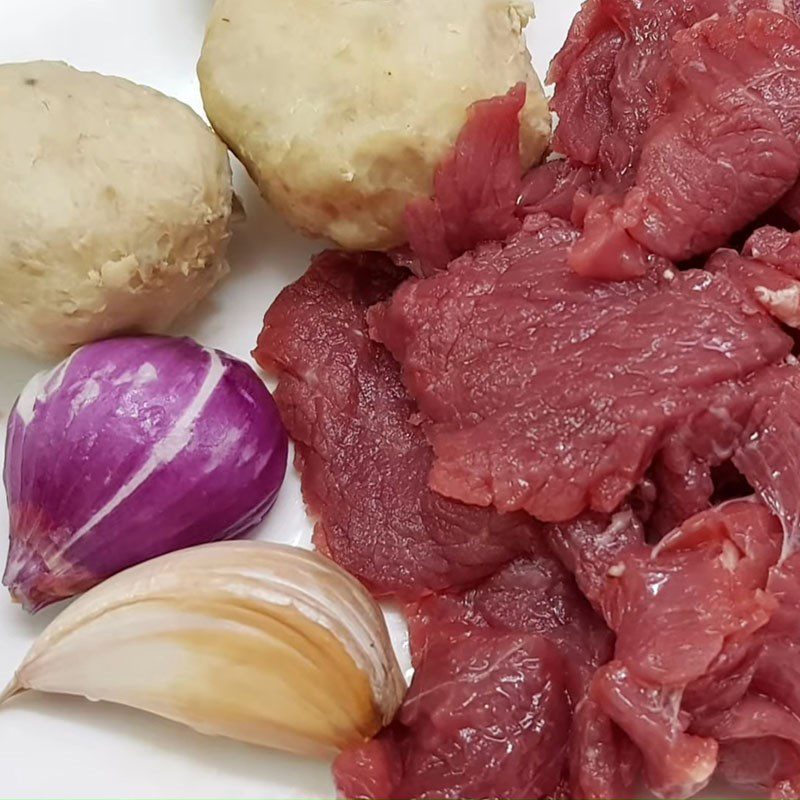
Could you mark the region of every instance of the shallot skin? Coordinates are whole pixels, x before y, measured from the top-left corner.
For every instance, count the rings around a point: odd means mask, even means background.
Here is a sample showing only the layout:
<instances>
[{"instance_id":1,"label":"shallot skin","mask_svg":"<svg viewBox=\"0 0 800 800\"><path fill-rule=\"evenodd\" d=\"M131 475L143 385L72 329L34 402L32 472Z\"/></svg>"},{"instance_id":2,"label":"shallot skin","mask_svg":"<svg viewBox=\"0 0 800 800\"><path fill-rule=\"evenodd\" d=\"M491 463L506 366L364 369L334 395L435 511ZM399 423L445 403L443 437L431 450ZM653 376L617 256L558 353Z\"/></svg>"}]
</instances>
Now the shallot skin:
<instances>
[{"instance_id":1,"label":"shallot skin","mask_svg":"<svg viewBox=\"0 0 800 800\"><path fill-rule=\"evenodd\" d=\"M244 535L261 522L274 503L286 472L288 439L270 392L250 366L224 353L204 348L192 340L161 337L134 337L100 342L81 348L52 371L35 377L21 394L8 420L4 477L10 516L10 547L3 583L15 599L31 612L84 591L123 569L175 550Z\"/></svg>"}]
</instances>

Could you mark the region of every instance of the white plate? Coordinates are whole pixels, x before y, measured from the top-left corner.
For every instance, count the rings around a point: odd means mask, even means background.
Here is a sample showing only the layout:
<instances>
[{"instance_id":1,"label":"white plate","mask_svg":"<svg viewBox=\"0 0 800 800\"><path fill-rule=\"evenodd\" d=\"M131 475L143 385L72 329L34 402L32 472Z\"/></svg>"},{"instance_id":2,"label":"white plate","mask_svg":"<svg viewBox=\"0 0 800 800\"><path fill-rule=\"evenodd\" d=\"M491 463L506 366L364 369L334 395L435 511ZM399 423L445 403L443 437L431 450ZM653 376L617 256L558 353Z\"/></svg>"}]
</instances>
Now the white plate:
<instances>
[{"instance_id":1,"label":"white plate","mask_svg":"<svg viewBox=\"0 0 800 800\"><path fill-rule=\"evenodd\" d=\"M322 798L335 796L328 764L295 758L193 733L177 725L132 710L70 698L30 696L0 711L0 798ZM202 110L195 69L211 0L0 0L0 63L38 59L64 59L79 68L119 75L157 88ZM310 254L321 246L295 235L265 207L240 167L235 180L248 212L248 224L236 239L232 256L233 275L178 331L248 360L265 311L280 289L303 273ZM32 618L8 602L4 592L0 598L0 685L5 683L35 637L57 612L54 608ZM531 48L542 76L581 0L541 0L537 21L530 28ZM270 540L308 544L310 528L301 502L297 475L290 473L279 501L258 535ZM0 420L4 420L22 386L42 365L25 358L0 352ZM0 495L0 562L4 563L7 545L6 497ZM392 617L396 646L405 654L403 626Z\"/></svg>"}]
</instances>

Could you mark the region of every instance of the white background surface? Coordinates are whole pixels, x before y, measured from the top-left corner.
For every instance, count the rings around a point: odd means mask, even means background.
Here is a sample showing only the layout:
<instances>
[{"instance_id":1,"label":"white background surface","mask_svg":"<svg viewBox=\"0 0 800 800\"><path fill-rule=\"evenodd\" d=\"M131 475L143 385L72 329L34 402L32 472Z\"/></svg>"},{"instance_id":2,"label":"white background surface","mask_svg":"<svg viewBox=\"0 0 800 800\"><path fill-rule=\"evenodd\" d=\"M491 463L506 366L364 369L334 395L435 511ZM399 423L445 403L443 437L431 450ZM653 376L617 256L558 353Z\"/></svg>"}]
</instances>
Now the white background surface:
<instances>
[{"instance_id":1,"label":"white background surface","mask_svg":"<svg viewBox=\"0 0 800 800\"><path fill-rule=\"evenodd\" d=\"M29 695L0 710L0 798L317 798L334 797L328 764L304 760L204 736L137 711L70 698ZM79 68L123 76L173 95L202 111L195 70L211 0L0 0L0 63L38 59L64 59ZM265 311L279 290L304 272L310 254L322 246L295 236L263 205L243 171L237 170L237 190L247 206L248 224L236 236L232 256L232 276L178 331L248 360ZM9 603L4 590L0 596L0 685L10 678L34 638L57 613L53 608L33 618ZM580 0L539 0L538 19L529 29L531 45L540 75L562 41ZM301 503L297 476L291 472L277 505L259 533L260 537L295 543L307 543L310 529ZM43 365L0 351L0 428L23 384ZM5 497L0 495L0 562L5 563L7 532ZM401 625L395 624L397 649L405 649Z\"/></svg>"}]
</instances>

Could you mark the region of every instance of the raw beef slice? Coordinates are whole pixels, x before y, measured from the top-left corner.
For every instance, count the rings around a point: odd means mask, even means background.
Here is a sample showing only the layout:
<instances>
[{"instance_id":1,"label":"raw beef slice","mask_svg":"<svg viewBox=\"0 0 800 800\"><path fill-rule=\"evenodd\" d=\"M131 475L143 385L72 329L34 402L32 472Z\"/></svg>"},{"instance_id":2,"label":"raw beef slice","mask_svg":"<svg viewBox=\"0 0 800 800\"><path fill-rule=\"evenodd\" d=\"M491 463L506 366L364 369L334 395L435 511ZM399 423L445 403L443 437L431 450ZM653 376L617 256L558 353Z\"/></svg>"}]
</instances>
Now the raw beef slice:
<instances>
[{"instance_id":1,"label":"raw beef slice","mask_svg":"<svg viewBox=\"0 0 800 800\"><path fill-rule=\"evenodd\" d=\"M782 522L785 537L783 551L784 557L792 556L800 550L800 369L794 366L770 369L757 377L751 389L755 404L742 435L742 442L734 454L733 461L749 483Z\"/></svg>"},{"instance_id":2,"label":"raw beef slice","mask_svg":"<svg viewBox=\"0 0 800 800\"><path fill-rule=\"evenodd\" d=\"M432 798L475 800L482 798L545 798L558 788L567 750L571 711L562 658L552 644L539 635L456 626L439 630L420 655L411 688L397 720L375 740L341 755L333 767L340 793L347 798L374 798L378 800L404 800Z\"/></svg>"},{"instance_id":3,"label":"raw beef slice","mask_svg":"<svg viewBox=\"0 0 800 800\"><path fill-rule=\"evenodd\" d=\"M435 454L429 485L440 494L479 506L493 505L504 512L523 509L544 521L566 521L587 509L612 514L644 476L655 455L676 428L724 398L738 399L740 381L789 354L793 342L725 276L700 271L674 272L623 283L591 281L574 274L567 265L567 254L580 234L566 223L542 215L527 218L523 231L504 244L487 245L453 263L447 273L405 283L388 302L371 311L371 331L401 362L403 379L425 419L425 429Z\"/></svg>"},{"instance_id":4,"label":"raw beef slice","mask_svg":"<svg viewBox=\"0 0 800 800\"><path fill-rule=\"evenodd\" d=\"M579 163L565 159L554 159L534 168L527 173L523 180L518 206L518 213L523 217L538 213L545 213L569 221L572 217L577 193L590 185L594 178L594 170Z\"/></svg>"},{"instance_id":5,"label":"raw beef slice","mask_svg":"<svg viewBox=\"0 0 800 800\"><path fill-rule=\"evenodd\" d=\"M614 645L610 631L580 594L572 577L556 559L542 538L527 556L519 559L474 589L457 594L441 595L422 600L411 617L411 650L424 652L426 641L443 626L458 623L471 627L488 627L500 631L535 633L548 639L563 657L568 690L574 711L570 732L569 764L564 776L564 785L572 796L586 798L629 797L637 777L639 762L636 750L624 735L585 693L596 669L609 660Z\"/></svg>"},{"instance_id":6,"label":"raw beef slice","mask_svg":"<svg viewBox=\"0 0 800 800\"><path fill-rule=\"evenodd\" d=\"M778 603L766 593L769 572L779 558L783 534L777 520L758 500L748 499L731 502L692 518L653 548L645 543L623 511L610 527L572 524L553 530L554 545L617 635L614 660L599 670L592 681L590 696L636 744L644 757L645 773L651 790L659 797L690 797L708 783L716 768L722 731L710 729L708 720L727 713L746 696L756 667L760 634L765 630Z\"/></svg>"},{"instance_id":7,"label":"raw beef slice","mask_svg":"<svg viewBox=\"0 0 800 800\"><path fill-rule=\"evenodd\" d=\"M571 796L590 798L628 797L637 774L637 752L621 733L584 694L597 667L609 659L614 644L610 632L580 594L573 580L548 549L542 537L530 552L471 590L425 598L409 610L412 654L417 671L411 692L398 720L373 743L341 756L335 770L344 796L384 798L447 797L469 798ZM545 704L538 700L546 662L528 657L525 668L534 702L511 679L507 669L516 664L517 647L526 640L547 656L559 691ZM502 646L509 655L505 660L494 655ZM567 695L571 705L565 712L561 703ZM524 726L519 720L522 712L528 713Z\"/></svg>"},{"instance_id":8,"label":"raw beef slice","mask_svg":"<svg viewBox=\"0 0 800 800\"><path fill-rule=\"evenodd\" d=\"M752 664L748 691L736 702L696 718L693 725L699 731L720 741L720 773L728 782L762 794L771 792L774 797L797 797L787 793L800 774L800 633L800 557L793 555L772 570L765 588L777 605L768 624L756 637L759 646Z\"/></svg>"},{"instance_id":9,"label":"raw beef slice","mask_svg":"<svg viewBox=\"0 0 800 800\"><path fill-rule=\"evenodd\" d=\"M430 491L425 484L433 457L421 428L415 422L416 408L403 389L396 363L384 349L369 339L365 318L368 306L389 297L405 274L380 255L357 256L330 252L318 257L303 278L283 291L268 312L255 355L260 364L279 378L275 397L295 448L306 502L317 519L315 539L317 546L379 595L396 594L408 598L468 583L489 575L523 551L536 532L534 522L524 515L501 516L490 510L467 507Z\"/></svg>"},{"instance_id":10,"label":"raw beef slice","mask_svg":"<svg viewBox=\"0 0 800 800\"><path fill-rule=\"evenodd\" d=\"M725 272L740 283L765 310L782 323L793 328L800 328L800 234L794 234L772 227L764 227L755 232L746 243L741 256L733 250L719 250L710 260L706 268L713 272Z\"/></svg>"},{"instance_id":11,"label":"raw beef slice","mask_svg":"<svg viewBox=\"0 0 800 800\"><path fill-rule=\"evenodd\" d=\"M622 280L644 274L650 266L649 252L681 261L723 245L731 235L775 205L794 185L800 172L800 27L787 17L770 11L752 11L743 16L715 16L676 34L671 50L674 73L666 114L650 125L642 139L635 180L621 200L613 194L600 195L590 204L584 220L585 234L572 253L569 263L581 274Z\"/></svg>"},{"instance_id":12,"label":"raw beef slice","mask_svg":"<svg viewBox=\"0 0 800 800\"><path fill-rule=\"evenodd\" d=\"M612 192L628 188L635 176L644 136L650 126L667 112L673 74L670 47L675 34L715 15L741 14L758 8L794 15L783 0L611 0L588 0L576 16L564 46L552 63L549 78L557 86L552 106L559 116L559 124L555 134L554 149L581 163L597 168L602 180L602 188Z\"/></svg>"},{"instance_id":13,"label":"raw beef slice","mask_svg":"<svg viewBox=\"0 0 800 800\"><path fill-rule=\"evenodd\" d=\"M505 96L477 102L469 110L467 120L452 151L438 167L434 180L435 198L410 201L405 212L405 226L411 249L417 258L409 264L417 275L428 275L445 268L450 261L481 242L505 238L520 229L516 209L521 187L520 132L519 116L526 101L526 86L521 82Z\"/></svg>"}]
</instances>

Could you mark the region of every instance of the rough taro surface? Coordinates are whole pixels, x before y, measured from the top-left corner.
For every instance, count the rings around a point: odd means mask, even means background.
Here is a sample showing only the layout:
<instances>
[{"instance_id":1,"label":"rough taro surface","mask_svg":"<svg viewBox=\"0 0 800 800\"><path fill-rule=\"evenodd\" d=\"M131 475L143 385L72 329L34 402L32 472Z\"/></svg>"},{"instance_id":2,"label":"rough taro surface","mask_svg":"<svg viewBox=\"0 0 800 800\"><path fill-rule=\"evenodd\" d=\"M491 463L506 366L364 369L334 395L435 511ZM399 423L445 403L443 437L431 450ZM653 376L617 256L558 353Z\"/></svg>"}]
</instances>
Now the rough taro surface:
<instances>
[{"instance_id":1,"label":"rough taro surface","mask_svg":"<svg viewBox=\"0 0 800 800\"><path fill-rule=\"evenodd\" d=\"M371 311L371 334L388 347L402 365L403 381L420 408L435 455L429 483L435 491L463 502L510 511L523 509L543 521L566 521L586 510L613 513L642 479L662 445L681 424L720 404L718 419L739 396L739 382L788 355L793 342L726 276L697 271L658 273L638 281L618 283L586 280L568 269L566 256L579 234L566 223L535 215L526 219L524 230L503 245L485 246L451 264L449 272L402 285L390 301Z\"/></svg>"},{"instance_id":2,"label":"rough taro surface","mask_svg":"<svg viewBox=\"0 0 800 800\"><path fill-rule=\"evenodd\" d=\"M279 378L275 398L296 448L296 462L301 474L304 498L317 520L315 542L320 549L361 580L378 595L396 594L406 599L469 583L489 575L522 552L537 533L537 526L527 515L500 515L492 510L465 506L431 491L426 484L433 456L417 417L416 408L402 386L397 365L387 351L369 338L365 316L370 305L388 298L405 274L382 256L352 256L329 252L316 259L305 276L284 291L268 311L255 355L260 364Z\"/></svg>"}]
</instances>

